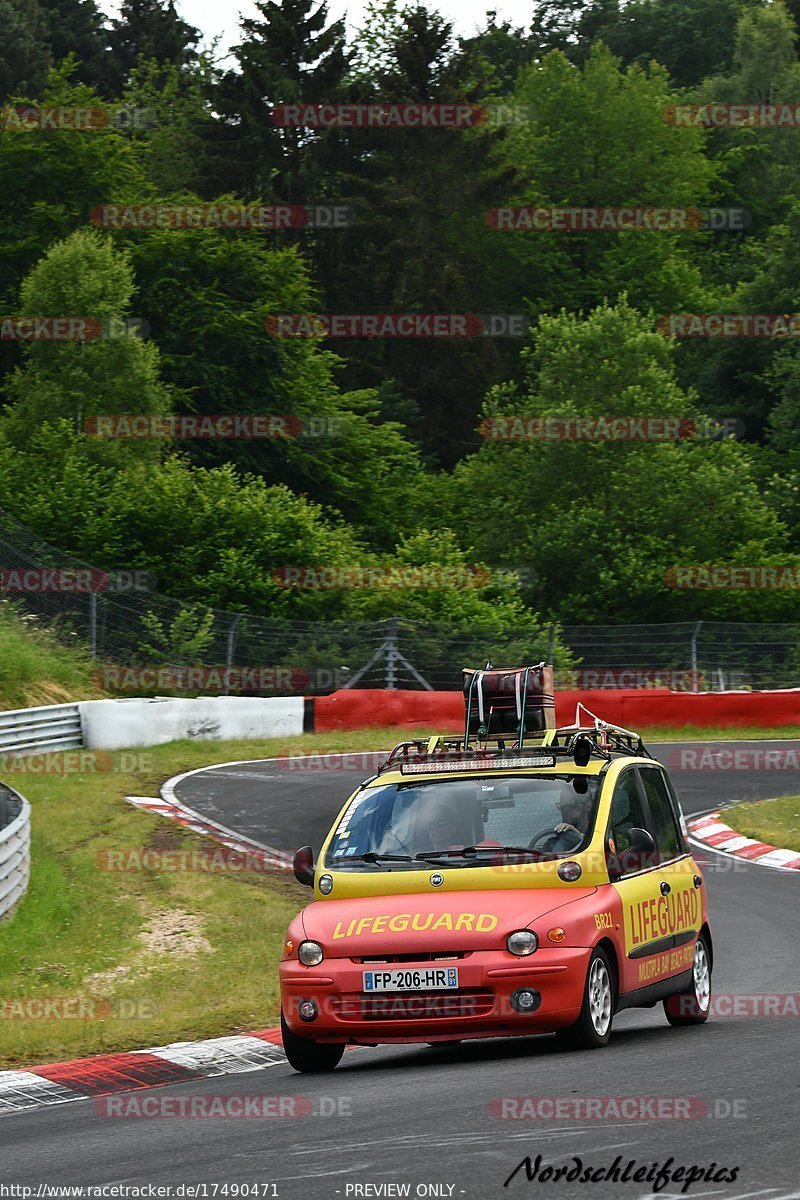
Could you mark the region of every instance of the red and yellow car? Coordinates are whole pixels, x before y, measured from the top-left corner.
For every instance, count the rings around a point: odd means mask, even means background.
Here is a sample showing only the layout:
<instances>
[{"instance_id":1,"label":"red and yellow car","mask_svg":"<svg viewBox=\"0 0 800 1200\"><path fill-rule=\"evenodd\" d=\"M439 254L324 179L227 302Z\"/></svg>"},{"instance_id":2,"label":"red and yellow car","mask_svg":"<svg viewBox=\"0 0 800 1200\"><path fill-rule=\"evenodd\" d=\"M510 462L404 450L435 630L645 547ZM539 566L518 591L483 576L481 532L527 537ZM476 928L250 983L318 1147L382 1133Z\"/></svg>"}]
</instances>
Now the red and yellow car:
<instances>
[{"instance_id":1,"label":"red and yellow car","mask_svg":"<svg viewBox=\"0 0 800 1200\"><path fill-rule=\"evenodd\" d=\"M288 1061L299 1072L333 1070L348 1044L431 1043L555 1032L566 1047L597 1048L607 1044L616 1011L661 1002L671 1026L702 1023L708 1016L713 955L704 881L686 841L685 823L667 769L648 754L637 735L594 719L592 725L544 730L533 745L522 732L514 745L481 727L477 745L468 733L461 739L436 738L400 744L376 776L366 781L346 802L323 845L316 867L309 846L296 853L295 876L314 888L315 899L290 923L280 966L283 1039Z\"/></svg>"}]
</instances>

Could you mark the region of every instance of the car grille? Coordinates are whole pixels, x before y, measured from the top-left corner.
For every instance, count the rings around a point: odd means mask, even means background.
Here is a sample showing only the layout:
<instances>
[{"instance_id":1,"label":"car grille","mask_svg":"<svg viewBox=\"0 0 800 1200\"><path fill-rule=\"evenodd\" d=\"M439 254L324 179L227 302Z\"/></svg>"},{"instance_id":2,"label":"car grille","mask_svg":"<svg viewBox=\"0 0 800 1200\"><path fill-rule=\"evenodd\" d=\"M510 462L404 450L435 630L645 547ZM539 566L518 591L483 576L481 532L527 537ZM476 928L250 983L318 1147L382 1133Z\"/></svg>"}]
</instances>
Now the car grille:
<instances>
[{"instance_id":1,"label":"car grille","mask_svg":"<svg viewBox=\"0 0 800 1200\"><path fill-rule=\"evenodd\" d=\"M439 961L458 960L470 957L472 952L458 951L448 952L413 953L362 957L352 957L351 961L358 964L384 964L414 962L414 963Z\"/></svg>"},{"instance_id":2,"label":"car grille","mask_svg":"<svg viewBox=\"0 0 800 1200\"><path fill-rule=\"evenodd\" d=\"M455 989L447 992L397 993L386 993L378 996L359 993L345 993L331 998L336 1015L343 1021L378 1021L429 1020L488 1015L493 1010L494 994L490 989Z\"/></svg>"}]
</instances>

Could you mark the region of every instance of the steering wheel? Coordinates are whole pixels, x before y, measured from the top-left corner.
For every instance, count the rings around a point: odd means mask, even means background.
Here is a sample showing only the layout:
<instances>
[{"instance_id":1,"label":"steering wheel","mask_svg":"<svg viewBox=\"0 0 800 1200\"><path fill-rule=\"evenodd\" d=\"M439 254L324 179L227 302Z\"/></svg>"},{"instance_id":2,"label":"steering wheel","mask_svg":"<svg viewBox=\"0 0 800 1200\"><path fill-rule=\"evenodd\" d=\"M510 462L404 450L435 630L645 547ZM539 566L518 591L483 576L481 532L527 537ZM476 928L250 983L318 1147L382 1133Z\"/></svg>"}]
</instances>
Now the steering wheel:
<instances>
[{"instance_id":1,"label":"steering wheel","mask_svg":"<svg viewBox=\"0 0 800 1200\"><path fill-rule=\"evenodd\" d=\"M527 849L533 850L538 842L542 840L546 837L555 836L560 836L559 831L552 827L545 829L530 839Z\"/></svg>"}]
</instances>

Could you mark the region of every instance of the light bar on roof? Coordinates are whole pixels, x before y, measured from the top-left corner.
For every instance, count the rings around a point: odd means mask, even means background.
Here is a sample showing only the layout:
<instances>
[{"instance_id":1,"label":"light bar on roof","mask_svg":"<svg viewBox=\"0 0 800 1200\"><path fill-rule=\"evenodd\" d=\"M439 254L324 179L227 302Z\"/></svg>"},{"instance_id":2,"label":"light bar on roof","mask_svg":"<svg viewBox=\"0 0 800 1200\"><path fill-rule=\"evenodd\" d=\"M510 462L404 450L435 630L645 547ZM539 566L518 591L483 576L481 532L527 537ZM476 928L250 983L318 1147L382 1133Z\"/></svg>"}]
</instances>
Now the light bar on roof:
<instances>
[{"instance_id":1,"label":"light bar on roof","mask_svg":"<svg viewBox=\"0 0 800 1200\"><path fill-rule=\"evenodd\" d=\"M536 755L530 754L517 756L513 758L472 758L450 759L438 761L419 761L403 762L400 767L402 774L423 774L472 771L501 770L509 771L518 768L551 768L555 766L555 755Z\"/></svg>"}]
</instances>

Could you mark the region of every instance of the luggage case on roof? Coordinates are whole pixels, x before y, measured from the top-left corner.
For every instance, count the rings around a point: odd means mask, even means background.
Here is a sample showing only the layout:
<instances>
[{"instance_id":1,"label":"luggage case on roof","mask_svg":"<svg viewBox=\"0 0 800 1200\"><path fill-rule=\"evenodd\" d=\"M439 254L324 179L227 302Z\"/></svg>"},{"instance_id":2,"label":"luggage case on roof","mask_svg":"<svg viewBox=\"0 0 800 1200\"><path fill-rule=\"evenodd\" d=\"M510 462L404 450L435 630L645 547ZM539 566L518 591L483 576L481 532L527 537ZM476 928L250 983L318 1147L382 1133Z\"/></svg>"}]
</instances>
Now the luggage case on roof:
<instances>
[{"instance_id":1,"label":"luggage case on roof","mask_svg":"<svg viewBox=\"0 0 800 1200\"><path fill-rule=\"evenodd\" d=\"M481 730L489 735L538 733L555 727L555 708L553 690L553 668L543 662L534 666L501 669L488 666L484 670L463 669L463 688L466 712L466 737L475 736Z\"/></svg>"}]
</instances>

